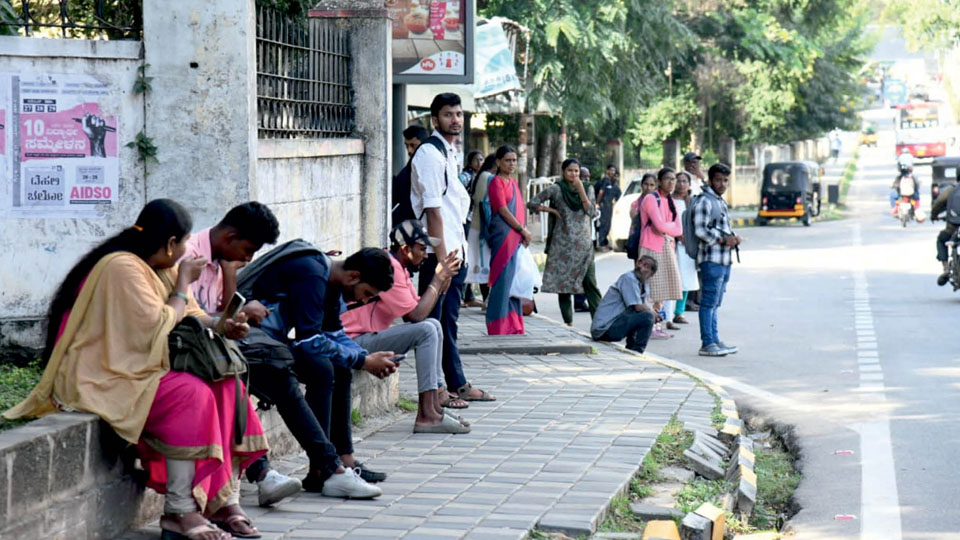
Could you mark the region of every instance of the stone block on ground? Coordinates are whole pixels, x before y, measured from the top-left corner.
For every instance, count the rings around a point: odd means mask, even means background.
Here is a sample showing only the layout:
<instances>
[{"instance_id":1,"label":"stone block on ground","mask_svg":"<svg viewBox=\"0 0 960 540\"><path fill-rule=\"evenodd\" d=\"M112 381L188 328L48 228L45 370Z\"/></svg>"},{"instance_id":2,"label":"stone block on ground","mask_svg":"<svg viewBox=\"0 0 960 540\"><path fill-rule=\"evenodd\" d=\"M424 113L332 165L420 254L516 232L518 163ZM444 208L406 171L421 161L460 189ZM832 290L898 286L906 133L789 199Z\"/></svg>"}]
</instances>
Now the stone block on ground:
<instances>
[{"instance_id":1,"label":"stone block on ground","mask_svg":"<svg viewBox=\"0 0 960 540\"><path fill-rule=\"evenodd\" d=\"M763 532L759 533L747 534L742 535L738 535L734 536L733 540L779 540L781 537L780 533L774 532Z\"/></svg>"},{"instance_id":2,"label":"stone block on ground","mask_svg":"<svg viewBox=\"0 0 960 540\"><path fill-rule=\"evenodd\" d=\"M738 485L736 496L736 510L741 514L747 516L751 514L756 501L757 491L756 483L751 483L748 478L742 477Z\"/></svg>"},{"instance_id":3,"label":"stone block on ground","mask_svg":"<svg viewBox=\"0 0 960 540\"><path fill-rule=\"evenodd\" d=\"M740 446L745 448L753 452L755 451L754 446L754 441L750 437L745 435L740 435L742 436L738 437L736 443Z\"/></svg>"},{"instance_id":4,"label":"stone block on ground","mask_svg":"<svg viewBox=\"0 0 960 540\"><path fill-rule=\"evenodd\" d=\"M730 493L725 493L721 499L721 506L725 511L732 512L735 506L735 497Z\"/></svg>"},{"instance_id":5,"label":"stone block on ground","mask_svg":"<svg viewBox=\"0 0 960 540\"><path fill-rule=\"evenodd\" d=\"M694 512L691 512L685 516L681 523L680 532L681 540L712 540L712 528L713 524L711 520Z\"/></svg>"},{"instance_id":6,"label":"stone block on ground","mask_svg":"<svg viewBox=\"0 0 960 540\"><path fill-rule=\"evenodd\" d=\"M725 456L730 452L730 448L718 438L708 433L702 432L695 432L695 441L701 443L701 444L710 448L720 455Z\"/></svg>"},{"instance_id":7,"label":"stone block on ground","mask_svg":"<svg viewBox=\"0 0 960 540\"><path fill-rule=\"evenodd\" d=\"M630 508L635 517L645 522L660 520L671 520L675 518L682 518L685 514L678 509L669 507L640 503L631 503Z\"/></svg>"},{"instance_id":8,"label":"stone block on ground","mask_svg":"<svg viewBox=\"0 0 960 540\"><path fill-rule=\"evenodd\" d=\"M728 443L732 443L735 439L743 433L743 423L741 420L728 417L720 431L720 436L721 440Z\"/></svg>"},{"instance_id":9,"label":"stone block on ground","mask_svg":"<svg viewBox=\"0 0 960 540\"><path fill-rule=\"evenodd\" d=\"M692 481L694 477L694 473L686 468L671 466L661 468L660 475L669 480L685 483Z\"/></svg>"},{"instance_id":10,"label":"stone block on ground","mask_svg":"<svg viewBox=\"0 0 960 540\"><path fill-rule=\"evenodd\" d=\"M735 408L731 408L721 407L721 414L727 417L739 419L739 414Z\"/></svg>"},{"instance_id":11,"label":"stone block on ground","mask_svg":"<svg viewBox=\"0 0 960 540\"><path fill-rule=\"evenodd\" d=\"M671 520L655 520L647 523L644 529L642 540L681 540L679 531L675 522Z\"/></svg>"},{"instance_id":12,"label":"stone block on ground","mask_svg":"<svg viewBox=\"0 0 960 540\"><path fill-rule=\"evenodd\" d=\"M619 532L600 532L602 533L597 533L590 538L590 540L642 540L642 535L637 533Z\"/></svg>"},{"instance_id":13,"label":"stone block on ground","mask_svg":"<svg viewBox=\"0 0 960 540\"><path fill-rule=\"evenodd\" d=\"M747 471L747 474L753 473L752 464L739 461L731 461L728 466L727 471L725 476L725 480L732 483L736 483L740 477L744 476L744 471Z\"/></svg>"},{"instance_id":14,"label":"stone block on ground","mask_svg":"<svg viewBox=\"0 0 960 540\"><path fill-rule=\"evenodd\" d=\"M709 480L716 480L724 478L724 471L722 468L722 463L717 463L701 456L689 450L685 450L683 454L686 459L695 473Z\"/></svg>"},{"instance_id":15,"label":"stone block on ground","mask_svg":"<svg viewBox=\"0 0 960 540\"><path fill-rule=\"evenodd\" d=\"M695 441L691 446L690 450L699 455L716 463L722 463L726 454L718 453L712 448L698 441Z\"/></svg>"},{"instance_id":16,"label":"stone block on ground","mask_svg":"<svg viewBox=\"0 0 960 540\"><path fill-rule=\"evenodd\" d=\"M694 511L695 513L710 520L712 524L712 529L711 540L723 540L725 532L725 512L709 503L704 503Z\"/></svg>"}]
</instances>

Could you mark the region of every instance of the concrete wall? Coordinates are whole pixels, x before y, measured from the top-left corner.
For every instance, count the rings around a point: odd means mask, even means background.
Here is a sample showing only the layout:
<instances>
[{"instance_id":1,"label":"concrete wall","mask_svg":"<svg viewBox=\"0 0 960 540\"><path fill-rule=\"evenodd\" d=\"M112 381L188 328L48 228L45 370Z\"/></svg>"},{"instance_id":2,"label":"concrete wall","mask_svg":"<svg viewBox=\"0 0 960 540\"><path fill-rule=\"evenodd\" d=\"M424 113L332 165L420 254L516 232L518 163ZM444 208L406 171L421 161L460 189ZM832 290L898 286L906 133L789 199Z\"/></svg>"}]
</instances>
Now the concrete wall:
<instances>
[{"instance_id":1,"label":"concrete wall","mask_svg":"<svg viewBox=\"0 0 960 540\"><path fill-rule=\"evenodd\" d=\"M221 218L225 210L250 199L256 155L256 76L254 0L197 2L148 0L143 3L145 63L150 65L153 89L146 99L146 121L148 134L155 139L159 149L158 162L148 165L150 180L147 186L147 198L170 197L182 202L192 213L196 228L210 226Z\"/></svg>"},{"instance_id":2,"label":"concrete wall","mask_svg":"<svg viewBox=\"0 0 960 540\"><path fill-rule=\"evenodd\" d=\"M166 196L182 202L192 213L196 230L214 224L230 207L250 199L259 199L276 210L284 239L302 237L328 248L351 252L363 246L386 246L390 201L390 23L381 5L357 16L331 15L350 30L352 84L355 88L356 138L334 140L258 141L256 125L256 73L254 0L201 2L146 0L143 7L144 43L0 37L0 71L92 74L110 86L112 93L100 103L102 109L119 117L120 177L118 204L98 219L8 219L0 231L0 355L8 359L19 346L38 348L42 342L39 328L51 295L70 267L94 245L132 223L145 201ZM143 130L158 148L157 162L141 163L136 152L123 146ZM145 97L132 92L138 66L147 63L152 89ZM29 358L35 352L26 350L21 357Z\"/></svg>"},{"instance_id":3,"label":"concrete wall","mask_svg":"<svg viewBox=\"0 0 960 540\"><path fill-rule=\"evenodd\" d=\"M145 201L144 169L135 151L124 146L144 127L143 98L132 91L141 61L141 43L133 41L95 41L0 37L0 72L92 75L111 89L111 93L98 102L103 111L118 118L117 130L120 166L118 203L106 209L102 217L86 219L12 218L0 220L0 350L12 345L38 346L40 342L39 318L45 313L54 288L83 253L120 229L133 223Z\"/></svg>"},{"instance_id":4,"label":"concrete wall","mask_svg":"<svg viewBox=\"0 0 960 540\"><path fill-rule=\"evenodd\" d=\"M280 221L282 241L300 237L312 242L326 250L338 249L348 254L364 246L361 224L363 211L362 195L364 143L357 139L328 139L317 141L279 140L259 140L256 172L258 180L252 197L270 206Z\"/></svg>"}]
</instances>

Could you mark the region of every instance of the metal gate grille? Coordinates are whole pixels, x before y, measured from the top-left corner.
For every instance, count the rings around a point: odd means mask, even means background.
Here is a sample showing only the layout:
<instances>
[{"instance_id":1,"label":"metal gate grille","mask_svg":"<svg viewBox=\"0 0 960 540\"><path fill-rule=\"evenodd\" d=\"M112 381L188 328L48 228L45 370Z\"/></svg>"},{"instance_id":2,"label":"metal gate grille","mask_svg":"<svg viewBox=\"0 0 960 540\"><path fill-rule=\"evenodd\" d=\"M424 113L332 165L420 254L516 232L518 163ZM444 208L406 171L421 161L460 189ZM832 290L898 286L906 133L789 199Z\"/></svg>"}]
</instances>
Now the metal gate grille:
<instances>
[{"instance_id":1,"label":"metal gate grille","mask_svg":"<svg viewBox=\"0 0 960 540\"><path fill-rule=\"evenodd\" d=\"M305 21L294 21L279 12L269 8L257 7L257 35L256 39L257 71L258 130L259 138L326 138L351 136L354 128L355 114L350 73L349 32L337 27L335 19L309 19Z\"/></svg>"},{"instance_id":2,"label":"metal gate grille","mask_svg":"<svg viewBox=\"0 0 960 540\"><path fill-rule=\"evenodd\" d=\"M0 0L0 35L20 35L28 37L90 39L124 39L135 40L140 39L142 27L142 0Z\"/></svg>"}]
</instances>

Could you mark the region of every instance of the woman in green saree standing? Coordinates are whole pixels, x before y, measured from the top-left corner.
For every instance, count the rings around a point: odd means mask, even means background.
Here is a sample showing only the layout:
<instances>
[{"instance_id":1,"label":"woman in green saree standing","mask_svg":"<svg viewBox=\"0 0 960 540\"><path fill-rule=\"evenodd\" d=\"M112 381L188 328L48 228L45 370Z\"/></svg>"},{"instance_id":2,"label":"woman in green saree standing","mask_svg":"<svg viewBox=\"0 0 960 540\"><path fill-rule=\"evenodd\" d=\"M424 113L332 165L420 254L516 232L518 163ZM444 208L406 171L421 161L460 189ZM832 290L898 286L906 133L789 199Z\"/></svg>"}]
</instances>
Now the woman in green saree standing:
<instances>
[{"instance_id":1,"label":"woman in green saree standing","mask_svg":"<svg viewBox=\"0 0 960 540\"><path fill-rule=\"evenodd\" d=\"M600 302L601 294L596 283L592 237L592 217L597 213L592 190L585 190L580 178L580 161L570 158L561 163L562 179L533 197L528 204L530 212L547 212L550 216L546 251L547 259L541 292L557 293L563 320L568 326L573 324L573 307L572 294L586 294L592 318Z\"/></svg>"}]
</instances>

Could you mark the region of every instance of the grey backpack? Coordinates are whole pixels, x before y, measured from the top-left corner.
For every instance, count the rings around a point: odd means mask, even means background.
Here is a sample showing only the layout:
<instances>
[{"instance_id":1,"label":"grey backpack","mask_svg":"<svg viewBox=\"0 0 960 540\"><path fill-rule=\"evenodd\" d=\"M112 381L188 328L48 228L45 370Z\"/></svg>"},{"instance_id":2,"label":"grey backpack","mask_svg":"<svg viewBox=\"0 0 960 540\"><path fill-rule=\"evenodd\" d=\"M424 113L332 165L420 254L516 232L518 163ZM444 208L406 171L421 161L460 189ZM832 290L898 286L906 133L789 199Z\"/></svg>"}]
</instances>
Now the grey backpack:
<instances>
[{"instance_id":1,"label":"grey backpack","mask_svg":"<svg viewBox=\"0 0 960 540\"><path fill-rule=\"evenodd\" d=\"M689 207L685 209L682 218L683 236L684 248L689 257L696 260L698 255L699 249L700 239L696 236L694 223L695 219L695 210L698 204L705 204L710 205L710 219L707 226L713 228L719 227L719 223L723 218L723 213L720 207L705 194L699 194L692 197Z\"/></svg>"}]
</instances>

